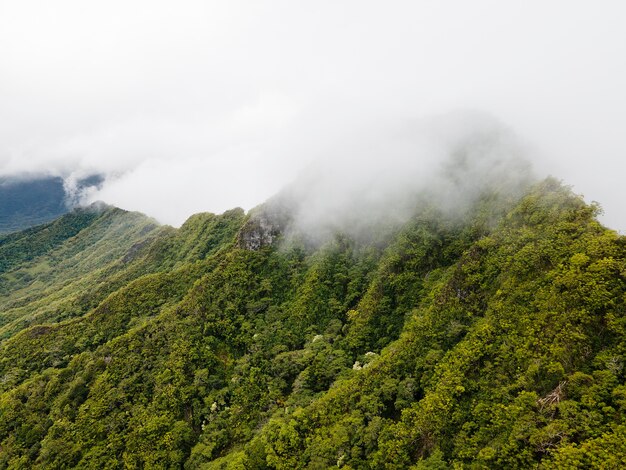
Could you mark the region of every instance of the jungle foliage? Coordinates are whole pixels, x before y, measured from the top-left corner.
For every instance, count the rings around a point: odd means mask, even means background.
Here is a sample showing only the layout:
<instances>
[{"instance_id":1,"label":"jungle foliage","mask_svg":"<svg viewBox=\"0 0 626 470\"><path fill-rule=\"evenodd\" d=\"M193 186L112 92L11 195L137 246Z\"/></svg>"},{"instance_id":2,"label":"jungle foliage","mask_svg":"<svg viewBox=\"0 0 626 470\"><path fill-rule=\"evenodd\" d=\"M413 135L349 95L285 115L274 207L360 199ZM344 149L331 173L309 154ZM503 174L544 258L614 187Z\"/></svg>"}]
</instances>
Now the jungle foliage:
<instances>
[{"instance_id":1,"label":"jungle foliage","mask_svg":"<svg viewBox=\"0 0 626 470\"><path fill-rule=\"evenodd\" d=\"M73 212L51 224L0 238L0 468L71 468L344 469L547 468L626 467L626 240L596 221L597 209L551 178L529 189L520 199L485 191L462 218L425 203L417 206L411 219L367 243L339 233L317 246L294 234L261 244L271 220L255 221L264 208L246 216L239 208L221 215L197 214L178 230L159 226L146 217L112 208Z\"/></svg>"}]
</instances>

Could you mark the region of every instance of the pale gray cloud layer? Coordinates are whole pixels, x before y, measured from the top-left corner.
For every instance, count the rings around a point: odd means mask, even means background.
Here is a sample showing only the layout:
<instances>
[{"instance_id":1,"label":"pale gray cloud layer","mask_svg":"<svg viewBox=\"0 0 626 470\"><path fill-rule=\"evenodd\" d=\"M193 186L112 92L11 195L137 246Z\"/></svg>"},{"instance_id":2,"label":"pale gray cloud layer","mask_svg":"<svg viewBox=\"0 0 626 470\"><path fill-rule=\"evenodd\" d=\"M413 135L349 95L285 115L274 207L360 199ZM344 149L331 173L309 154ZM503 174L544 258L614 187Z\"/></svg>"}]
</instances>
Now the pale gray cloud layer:
<instances>
[{"instance_id":1,"label":"pale gray cloud layer","mask_svg":"<svg viewBox=\"0 0 626 470\"><path fill-rule=\"evenodd\" d=\"M413 160L388 157L393 152L414 152L402 142L394 142L390 125L460 108L479 109L498 117L530 144L538 171L552 173L604 207L606 224L626 231L626 186L621 183L626 167L626 3L619 1L321 1L160 1L0 0L0 174L43 172L78 176L95 171L109 175L101 192L90 196L130 209L141 210L165 222L179 224L191 213L204 210L221 211L234 206L254 207L279 189L319 156L342 165L361 165L381 170L362 159L396 162ZM368 152L357 152L363 142L368 141ZM424 154L417 137L415 155Z\"/></svg>"}]
</instances>

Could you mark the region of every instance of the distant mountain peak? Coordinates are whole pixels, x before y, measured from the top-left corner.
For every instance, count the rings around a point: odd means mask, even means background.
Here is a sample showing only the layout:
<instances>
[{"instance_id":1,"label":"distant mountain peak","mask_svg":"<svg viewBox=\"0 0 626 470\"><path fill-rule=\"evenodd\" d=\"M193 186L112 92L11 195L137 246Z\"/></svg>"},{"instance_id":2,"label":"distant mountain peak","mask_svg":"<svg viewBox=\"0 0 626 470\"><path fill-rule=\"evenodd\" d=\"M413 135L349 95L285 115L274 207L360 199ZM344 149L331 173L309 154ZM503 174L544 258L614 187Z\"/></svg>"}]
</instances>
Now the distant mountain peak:
<instances>
[{"instance_id":1,"label":"distant mountain peak","mask_svg":"<svg viewBox=\"0 0 626 470\"><path fill-rule=\"evenodd\" d=\"M90 188L98 187L103 181L103 177L99 175L93 175L78 179L64 179L58 176L15 175L17 176L0 177L0 233L10 233L51 221L64 214L79 204L82 194Z\"/></svg>"}]
</instances>

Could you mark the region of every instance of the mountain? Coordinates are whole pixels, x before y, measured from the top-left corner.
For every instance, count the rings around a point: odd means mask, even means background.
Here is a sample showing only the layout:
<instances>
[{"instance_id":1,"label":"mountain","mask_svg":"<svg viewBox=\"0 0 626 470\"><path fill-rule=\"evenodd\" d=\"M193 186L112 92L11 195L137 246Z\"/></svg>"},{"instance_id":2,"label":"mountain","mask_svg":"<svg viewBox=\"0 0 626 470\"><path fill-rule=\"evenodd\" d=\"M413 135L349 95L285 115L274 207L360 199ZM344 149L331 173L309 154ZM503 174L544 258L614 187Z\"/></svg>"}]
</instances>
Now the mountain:
<instances>
[{"instance_id":1,"label":"mountain","mask_svg":"<svg viewBox=\"0 0 626 470\"><path fill-rule=\"evenodd\" d=\"M53 220L69 211L71 203L68 199L63 178L57 177L38 177L34 178L0 177L0 234L19 231L29 227L48 222ZM102 177L95 175L78 181L76 190L80 191L90 187L99 185L102 181Z\"/></svg>"},{"instance_id":2,"label":"mountain","mask_svg":"<svg viewBox=\"0 0 626 470\"><path fill-rule=\"evenodd\" d=\"M397 224L369 225L367 238L343 231L315 240L297 227L291 207L278 198L246 214L239 208L220 215L196 214L179 229L160 226L143 215L101 205L75 211L48 224L0 238L0 468L205 468L209 469L296 468L620 468L626 464L626 239L596 221L597 210L550 178L513 195L486 189L466 205L462 214L444 209L428 199L417 200L411 216Z\"/></svg>"}]
</instances>

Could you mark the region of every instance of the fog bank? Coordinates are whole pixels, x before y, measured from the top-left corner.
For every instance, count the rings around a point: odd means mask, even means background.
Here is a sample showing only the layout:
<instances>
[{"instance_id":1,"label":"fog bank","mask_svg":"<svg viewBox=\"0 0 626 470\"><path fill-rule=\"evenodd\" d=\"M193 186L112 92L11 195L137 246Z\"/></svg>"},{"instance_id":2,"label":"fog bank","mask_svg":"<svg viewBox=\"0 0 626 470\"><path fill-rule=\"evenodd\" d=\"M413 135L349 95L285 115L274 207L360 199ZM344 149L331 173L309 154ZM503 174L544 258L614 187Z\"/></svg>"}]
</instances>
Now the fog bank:
<instances>
[{"instance_id":1,"label":"fog bank","mask_svg":"<svg viewBox=\"0 0 626 470\"><path fill-rule=\"evenodd\" d=\"M306 2L233 0L228 2L191 0L180 2L136 0L104 2L25 0L0 4L0 175L49 174L62 176L70 182L96 173L106 177L102 187L85 196L86 201L100 199L123 208L145 212L164 222L178 225L196 211L221 211L238 205L250 209L277 192L304 171L329 160L348 171L380 174L374 183L423 172L437 150L413 168L384 166L420 145L407 144L405 123L462 109L479 110L502 120L532 149L533 165L539 174L553 174L605 208L604 221L612 227L626 230L626 187L620 181L626 169L626 86L626 3L619 1L497 1L493 0L421 2L327 1ZM380 158L378 163L365 162L363 171L350 166L362 164L356 155ZM380 191L375 184L365 196L374 198L388 187L383 182ZM355 154L341 164L344 154Z\"/></svg>"}]
</instances>

